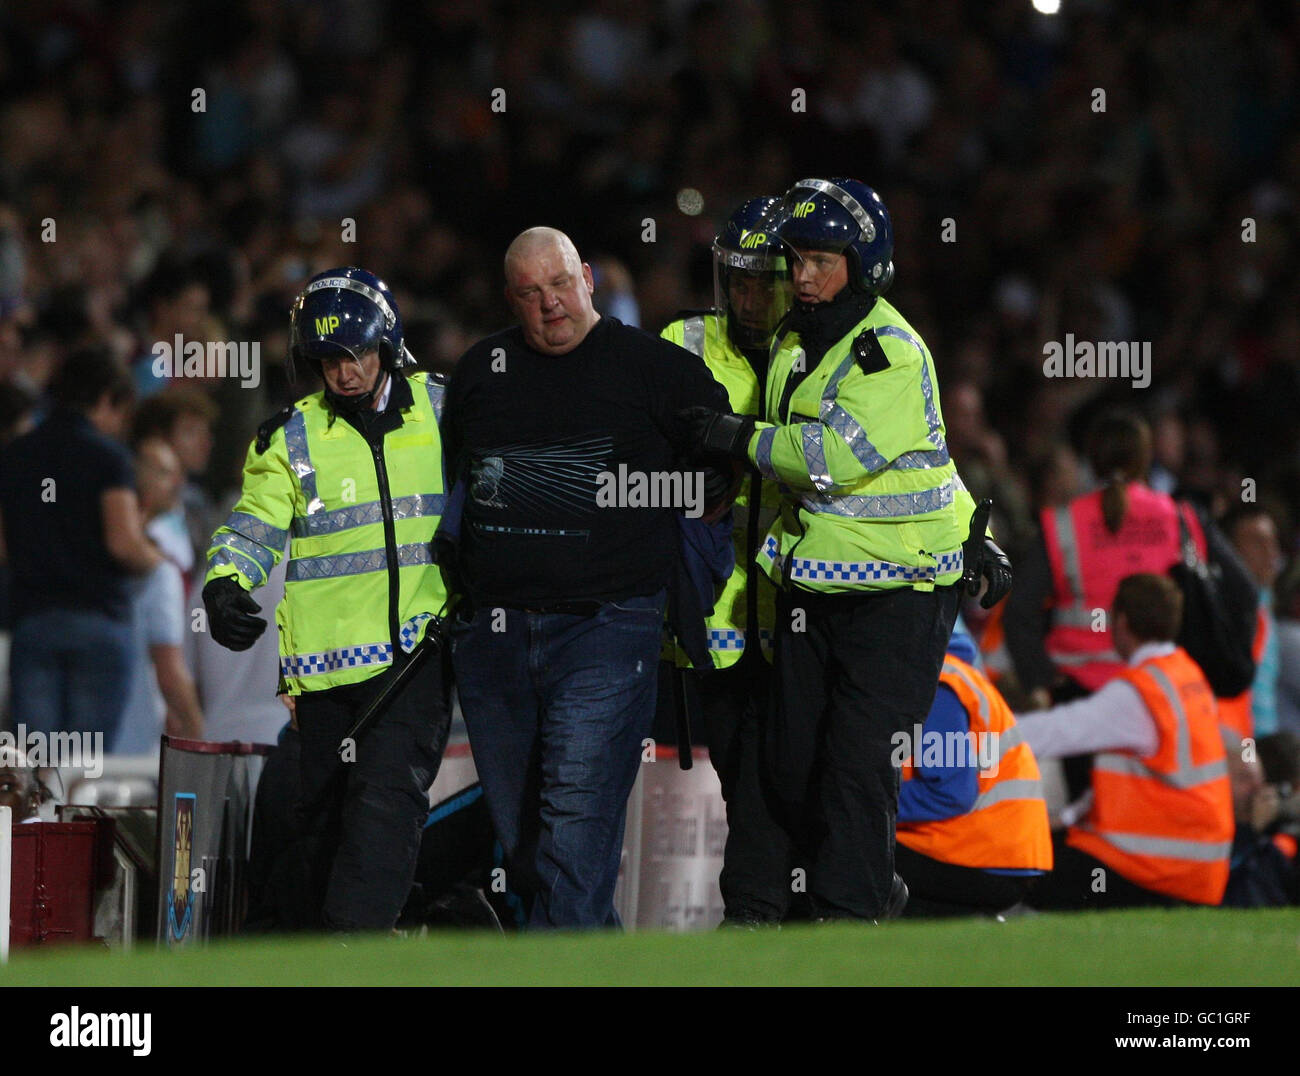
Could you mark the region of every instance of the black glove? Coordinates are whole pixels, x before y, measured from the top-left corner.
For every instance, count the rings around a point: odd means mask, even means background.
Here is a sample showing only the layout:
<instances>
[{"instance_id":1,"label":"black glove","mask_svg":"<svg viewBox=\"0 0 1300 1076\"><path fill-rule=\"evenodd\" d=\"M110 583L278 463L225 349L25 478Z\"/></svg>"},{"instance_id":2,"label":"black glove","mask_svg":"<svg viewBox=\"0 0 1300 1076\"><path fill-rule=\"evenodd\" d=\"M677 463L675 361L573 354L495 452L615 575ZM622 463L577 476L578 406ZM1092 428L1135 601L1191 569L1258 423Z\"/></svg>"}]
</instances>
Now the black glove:
<instances>
[{"instance_id":1,"label":"black glove","mask_svg":"<svg viewBox=\"0 0 1300 1076\"><path fill-rule=\"evenodd\" d=\"M961 581L970 597L978 594L983 580L988 580L988 587L979 604L984 608L991 608L1008 594L1012 585L1012 565L1005 553L985 534L991 510L991 499L981 501L971 519L969 535L963 546L964 571Z\"/></svg>"},{"instance_id":2,"label":"black glove","mask_svg":"<svg viewBox=\"0 0 1300 1076\"><path fill-rule=\"evenodd\" d=\"M677 411L676 417L685 437L693 449L708 452L721 452L748 463L747 446L753 432L755 421L754 417L722 412L703 406L694 406Z\"/></svg>"},{"instance_id":3,"label":"black glove","mask_svg":"<svg viewBox=\"0 0 1300 1076\"><path fill-rule=\"evenodd\" d=\"M737 483L737 477L731 463L725 463L725 469L706 464L701 467L703 478L703 501L706 514L733 498Z\"/></svg>"},{"instance_id":4,"label":"black glove","mask_svg":"<svg viewBox=\"0 0 1300 1076\"><path fill-rule=\"evenodd\" d=\"M204 587L202 596L208 617L210 632L215 641L231 650L242 651L250 648L266 629L267 620L253 615L262 609L232 576L215 578Z\"/></svg>"}]
</instances>

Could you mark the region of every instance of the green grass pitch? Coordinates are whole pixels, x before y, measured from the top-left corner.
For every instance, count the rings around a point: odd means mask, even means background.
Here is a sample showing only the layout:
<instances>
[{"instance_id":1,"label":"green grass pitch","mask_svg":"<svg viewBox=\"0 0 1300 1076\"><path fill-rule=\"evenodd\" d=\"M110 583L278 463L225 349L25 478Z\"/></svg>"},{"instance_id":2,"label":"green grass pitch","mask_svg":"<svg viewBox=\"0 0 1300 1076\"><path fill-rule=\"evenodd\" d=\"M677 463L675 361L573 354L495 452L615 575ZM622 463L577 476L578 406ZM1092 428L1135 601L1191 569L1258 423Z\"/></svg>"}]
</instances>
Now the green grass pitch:
<instances>
[{"instance_id":1,"label":"green grass pitch","mask_svg":"<svg viewBox=\"0 0 1300 1076\"><path fill-rule=\"evenodd\" d=\"M9 965L0 969L0 985L98 986L151 985L1017 985L1207 986L1300 984L1300 911L1293 909L1250 911L1192 909L1038 916L997 923L992 921L900 922L881 927L857 926L792 927L777 931L680 935L651 932L505 936L458 932L396 938L243 938L172 953L144 947L129 953L73 948L12 951Z\"/></svg>"}]
</instances>

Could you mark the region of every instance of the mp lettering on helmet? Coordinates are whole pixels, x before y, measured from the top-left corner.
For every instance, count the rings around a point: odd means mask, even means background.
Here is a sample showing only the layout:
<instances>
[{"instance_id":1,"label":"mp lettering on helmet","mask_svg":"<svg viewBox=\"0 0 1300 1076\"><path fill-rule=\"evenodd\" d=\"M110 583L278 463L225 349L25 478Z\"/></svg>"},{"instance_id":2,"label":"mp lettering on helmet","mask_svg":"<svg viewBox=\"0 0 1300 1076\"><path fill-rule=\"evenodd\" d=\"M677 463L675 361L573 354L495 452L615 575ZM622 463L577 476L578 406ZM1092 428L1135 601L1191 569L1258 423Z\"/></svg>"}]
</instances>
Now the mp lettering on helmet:
<instances>
[{"instance_id":1,"label":"mp lettering on helmet","mask_svg":"<svg viewBox=\"0 0 1300 1076\"><path fill-rule=\"evenodd\" d=\"M799 203L794 207L793 214L795 218L803 218L811 214L817 206L814 201L809 200Z\"/></svg>"},{"instance_id":2,"label":"mp lettering on helmet","mask_svg":"<svg viewBox=\"0 0 1300 1076\"><path fill-rule=\"evenodd\" d=\"M335 315L331 315L324 317L315 318L315 328L318 334L327 335L337 329L341 319Z\"/></svg>"},{"instance_id":3,"label":"mp lettering on helmet","mask_svg":"<svg viewBox=\"0 0 1300 1076\"><path fill-rule=\"evenodd\" d=\"M741 248L750 249L764 245L767 242L768 238L765 232L755 232L747 231L742 234L740 241Z\"/></svg>"}]
</instances>

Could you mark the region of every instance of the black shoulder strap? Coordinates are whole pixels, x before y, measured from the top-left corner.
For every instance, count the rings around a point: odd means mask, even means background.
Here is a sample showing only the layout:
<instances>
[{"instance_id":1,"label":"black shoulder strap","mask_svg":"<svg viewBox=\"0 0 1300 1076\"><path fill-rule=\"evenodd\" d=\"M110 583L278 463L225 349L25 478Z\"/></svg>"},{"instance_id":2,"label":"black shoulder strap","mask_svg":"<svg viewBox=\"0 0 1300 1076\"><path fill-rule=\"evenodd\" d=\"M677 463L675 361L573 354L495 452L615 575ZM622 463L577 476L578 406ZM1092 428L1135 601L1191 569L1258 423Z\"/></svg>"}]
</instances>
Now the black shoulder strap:
<instances>
[{"instance_id":1,"label":"black shoulder strap","mask_svg":"<svg viewBox=\"0 0 1300 1076\"><path fill-rule=\"evenodd\" d=\"M295 409L291 404L277 412L258 427L256 441L256 449L259 454L264 454L268 449L272 436L292 418Z\"/></svg>"}]
</instances>

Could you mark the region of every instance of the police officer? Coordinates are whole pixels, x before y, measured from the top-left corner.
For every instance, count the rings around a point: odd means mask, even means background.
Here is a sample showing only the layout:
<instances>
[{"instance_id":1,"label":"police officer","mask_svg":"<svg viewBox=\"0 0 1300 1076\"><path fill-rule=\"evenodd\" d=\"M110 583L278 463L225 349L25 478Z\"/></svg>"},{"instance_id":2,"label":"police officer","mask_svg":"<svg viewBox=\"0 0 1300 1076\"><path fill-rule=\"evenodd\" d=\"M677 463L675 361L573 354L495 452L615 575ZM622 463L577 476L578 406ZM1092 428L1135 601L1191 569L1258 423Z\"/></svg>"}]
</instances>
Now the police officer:
<instances>
[{"instance_id":1,"label":"police officer","mask_svg":"<svg viewBox=\"0 0 1300 1076\"><path fill-rule=\"evenodd\" d=\"M233 650L247 649L267 626L249 592L262 584L289 542L285 597L276 610L281 666L280 692L286 695L301 739L300 825L308 861L313 905L307 919L336 930L392 929L410 891L428 799L449 728L439 659L423 660L375 721L351 743L343 742L357 717L407 662L427 632L438 632L447 592L429 545L443 510L444 480L439 429L444 384L432 375L411 372L414 360L404 345L401 317L390 289L372 273L348 266L313 276L294 303L291 315L290 362L310 364L326 385L263 423L246 458L242 494L229 519L213 534L203 595L214 639Z\"/></svg>"},{"instance_id":2,"label":"police officer","mask_svg":"<svg viewBox=\"0 0 1300 1076\"><path fill-rule=\"evenodd\" d=\"M715 671L697 683L710 753L727 806L728 834L720 882L727 924L743 927L781 920L789 903L791 843L773 814L759 776L759 729L769 700L775 589L765 578L760 582L754 556L779 507L778 488L750 467L733 504L732 538L736 564L718 594L705 626ZM685 316L669 324L660 335L701 357L715 378L726 388L733 413L764 415L768 352L775 329L789 308L791 290L782 244L758 225L780 199L764 196L747 201L731 215L713 243L715 305L712 311ZM696 686L693 677L681 677L687 693ZM675 655L678 666L690 665L680 648Z\"/></svg>"},{"instance_id":3,"label":"police officer","mask_svg":"<svg viewBox=\"0 0 1300 1076\"><path fill-rule=\"evenodd\" d=\"M999 601L1010 587L1010 563L971 521L974 506L948 453L933 361L923 341L882 294L892 281L892 225L882 200L855 179L807 179L797 182L761 224L783 242L791 257L795 303L773 348L767 375L765 422L693 408L681 416L702 449L729 451L783 486L781 512L760 548L759 564L781 588L776 617L774 714L766 735L766 765L798 839L814 918L878 918L896 915L906 901L906 887L892 870L899 775L890 758L893 735L923 722L933 699L958 604L958 583L990 582L984 603Z\"/></svg>"}]
</instances>

